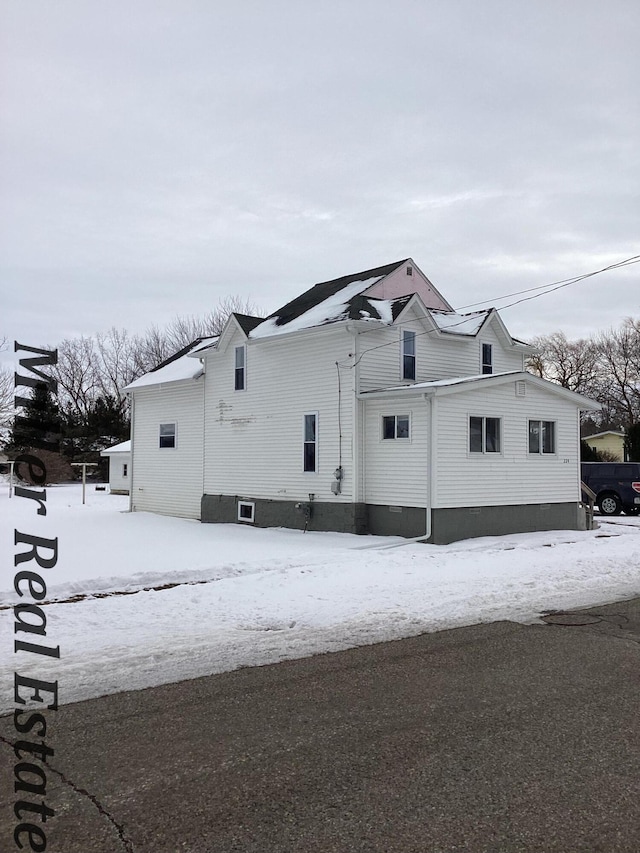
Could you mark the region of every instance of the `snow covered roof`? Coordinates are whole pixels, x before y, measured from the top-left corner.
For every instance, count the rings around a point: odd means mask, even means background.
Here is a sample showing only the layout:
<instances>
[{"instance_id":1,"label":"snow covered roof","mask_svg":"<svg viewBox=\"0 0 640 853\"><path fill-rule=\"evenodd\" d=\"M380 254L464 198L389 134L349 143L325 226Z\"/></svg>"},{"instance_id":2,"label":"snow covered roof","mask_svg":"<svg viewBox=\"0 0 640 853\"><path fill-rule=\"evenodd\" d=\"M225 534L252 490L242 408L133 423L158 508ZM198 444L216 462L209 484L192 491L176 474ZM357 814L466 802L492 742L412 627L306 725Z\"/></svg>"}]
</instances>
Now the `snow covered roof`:
<instances>
[{"instance_id":1,"label":"snow covered roof","mask_svg":"<svg viewBox=\"0 0 640 853\"><path fill-rule=\"evenodd\" d=\"M487 309L467 314L459 314L455 312L445 312L431 311L431 316L438 327L442 332L453 334L472 336L476 336L493 309Z\"/></svg>"},{"instance_id":2,"label":"snow covered roof","mask_svg":"<svg viewBox=\"0 0 640 853\"><path fill-rule=\"evenodd\" d=\"M567 389L556 383L542 379L526 371L509 371L501 373L482 374L394 386L362 392L361 397L366 398L402 396L421 394L432 396L440 391L446 394L472 390L472 386L499 385L509 381L525 381L571 401L583 410L596 410L601 408L600 404L595 401Z\"/></svg>"},{"instance_id":3,"label":"snow covered roof","mask_svg":"<svg viewBox=\"0 0 640 853\"><path fill-rule=\"evenodd\" d=\"M199 338L175 354L148 373L130 383L124 390L133 390L145 387L198 378L203 372L202 363L197 359L191 358L190 355L215 343L217 337Z\"/></svg>"},{"instance_id":4,"label":"snow covered roof","mask_svg":"<svg viewBox=\"0 0 640 853\"><path fill-rule=\"evenodd\" d=\"M263 338L349 319L383 319L380 314L379 307L389 316L389 300L367 299L363 297L357 304L351 305L352 300L405 263L405 259L391 264L352 274L330 281L318 283L272 314L253 329L248 336L252 339Z\"/></svg>"},{"instance_id":5,"label":"snow covered roof","mask_svg":"<svg viewBox=\"0 0 640 853\"><path fill-rule=\"evenodd\" d=\"M127 440L111 447L103 450L100 453L101 456L106 456L119 453L124 453L131 452L131 440Z\"/></svg>"}]
</instances>

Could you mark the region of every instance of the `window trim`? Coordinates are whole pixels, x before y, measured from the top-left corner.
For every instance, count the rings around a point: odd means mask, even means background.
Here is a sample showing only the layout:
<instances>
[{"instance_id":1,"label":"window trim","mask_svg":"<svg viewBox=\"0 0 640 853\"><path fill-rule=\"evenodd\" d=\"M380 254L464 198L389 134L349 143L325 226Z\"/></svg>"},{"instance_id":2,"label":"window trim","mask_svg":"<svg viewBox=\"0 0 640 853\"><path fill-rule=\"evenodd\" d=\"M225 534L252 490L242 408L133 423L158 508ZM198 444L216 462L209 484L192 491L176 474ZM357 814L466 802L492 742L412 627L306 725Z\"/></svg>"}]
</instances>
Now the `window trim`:
<instances>
[{"instance_id":1,"label":"window trim","mask_svg":"<svg viewBox=\"0 0 640 853\"><path fill-rule=\"evenodd\" d=\"M503 455L503 428L502 426L503 418L495 416L485 416L468 414L467 419L467 455L474 458L484 456L494 457ZM486 424L487 420L497 421L498 425L498 450L488 450L486 440ZM482 429L481 436L482 450L473 450L471 447L471 419L477 419L482 421Z\"/></svg>"},{"instance_id":2,"label":"window trim","mask_svg":"<svg viewBox=\"0 0 640 853\"><path fill-rule=\"evenodd\" d=\"M239 500L237 506L237 518L238 522L251 524L255 523L255 502L249 501ZM241 516L241 509L246 507L250 508L250 516L249 518Z\"/></svg>"},{"instance_id":3,"label":"window trim","mask_svg":"<svg viewBox=\"0 0 640 853\"><path fill-rule=\"evenodd\" d=\"M317 475L319 471L319 415L318 411L312 411L303 413L302 422L302 470L303 474L310 474ZM307 441L306 434L307 417L313 417L315 420L315 435L313 441ZM313 445L314 449L314 465L313 469L306 469L306 449L307 445Z\"/></svg>"},{"instance_id":4,"label":"window trim","mask_svg":"<svg viewBox=\"0 0 640 853\"><path fill-rule=\"evenodd\" d=\"M400 328L400 371L401 381L414 382L417 380L417 348L416 343L417 333L410 329ZM409 377L405 375L405 358L413 358L413 377ZM413 353L406 354L405 349L405 335L411 335L413 343Z\"/></svg>"},{"instance_id":5,"label":"window trim","mask_svg":"<svg viewBox=\"0 0 640 853\"><path fill-rule=\"evenodd\" d=\"M173 449L177 449L177 422L165 422L159 424L158 439L158 448L164 450ZM162 435L162 427L173 427L173 434ZM162 438L169 438L173 437L173 444L163 446L161 442Z\"/></svg>"},{"instance_id":6,"label":"window trim","mask_svg":"<svg viewBox=\"0 0 640 853\"><path fill-rule=\"evenodd\" d=\"M244 344L235 346L234 351L234 391L244 391L247 387L247 358L246 345ZM242 365L238 367L238 351L242 351ZM241 372L242 384L238 386L239 372Z\"/></svg>"},{"instance_id":7,"label":"window trim","mask_svg":"<svg viewBox=\"0 0 640 853\"><path fill-rule=\"evenodd\" d=\"M480 353L480 366L482 375L493 375L493 345L489 342L481 342ZM488 349L489 358L488 362L485 358L485 348Z\"/></svg>"},{"instance_id":8,"label":"window trim","mask_svg":"<svg viewBox=\"0 0 640 853\"><path fill-rule=\"evenodd\" d=\"M380 428L380 441L403 441L411 442L412 438L412 427L411 412L406 413L381 415ZM404 436L398 436L398 419L406 419L408 424L408 435ZM385 419L392 418L394 419L394 435L386 437L385 432Z\"/></svg>"},{"instance_id":9,"label":"window trim","mask_svg":"<svg viewBox=\"0 0 640 853\"><path fill-rule=\"evenodd\" d=\"M553 420L547 420L540 418L527 418L527 457L539 458L557 456L557 421ZM552 424L552 437L553 449L550 451L545 451L543 447L543 429L542 425L547 425ZM531 450L531 425L536 423L539 425L538 442L538 450Z\"/></svg>"},{"instance_id":10,"label":"window trim","mask_svg":"<svg viewBox=\"0 0 640 853\"><path fill-rule=\"evenodd\" d=\"M128 476L128 463L122 463L122 475L121 473L122 478L127 478Z\"/></svg>"}]
</instances>

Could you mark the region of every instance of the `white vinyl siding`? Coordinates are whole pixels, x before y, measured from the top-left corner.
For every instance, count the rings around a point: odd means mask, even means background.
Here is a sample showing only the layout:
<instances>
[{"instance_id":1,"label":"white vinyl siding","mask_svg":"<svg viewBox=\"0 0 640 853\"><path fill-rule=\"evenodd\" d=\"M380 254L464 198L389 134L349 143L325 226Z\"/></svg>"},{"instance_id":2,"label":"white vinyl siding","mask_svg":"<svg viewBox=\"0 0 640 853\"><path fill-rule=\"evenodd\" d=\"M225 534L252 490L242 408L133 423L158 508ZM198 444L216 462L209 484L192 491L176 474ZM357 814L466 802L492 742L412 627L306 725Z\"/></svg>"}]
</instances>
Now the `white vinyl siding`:
<instances>
[{"instance_id":1,"label":"white vinyl siding","mask_svg":"<svg viewBox=\"0 0 640 853\"><path fill-rule=\"evenodd\" d=\"M508 382L501 386L445 396L438 398L437 445L437 471L433 499L433 507L451 507L566 502L579 500L579 458L578 421L575 405L541 389L527 385L526 396L516 397L514 383ZM481 411L501 419L501 454L468 453L468 431L469 417ZM529 420L555 421L556 425L556 454L529 455Z\"/></svg>"},{"instance_id":2,"label":"white vinyl siding","mask_svg":"<svg viewBox=\"0 0 640 853\"><path fill-rule=\"evenodd\" d=\"M485 327L478 337L443 335L431 331L427 323L416 318L407 318L402 320L401 329L415 332L416 364L416 382L421 382L463 376L474 376L482 373L482 342L491 346L492 373L523 370L523 356L521 351L505 349L502 340L496 333L491 325ZM359 361L359 388L363 391L392 387L398 384L398 363L402 367L402 338L397 326L366 330L357 336L357 350Z\"/></svg>"},{"instance_id":3,"label":"white vinyl siding","mask_svg":"<svg viewBox=\"0 0 640 853\"><path fill-rule=\"evenodd\" d=\"M132 509L199 519L203 480L202 466L203 450L203 379L139 388L134 393L133 420L133 458L129 477ZM159 424L175 426L176 443L174 448L159 447Z\"/></svg>"},{"instance_id":4,"label":"white vinyl siding","mask_svg":"<svg viewBox=\"0 0 640 853\"><path fill-rule=\"evenodd\" d=\"M108 455L109 463L109 487L111 492L116 493L128 493L130 486L130 476L129 478L131 456L129 452L117 453Z\"/></svg>"},{"instance_id":5,"label":"white vinyl siding","mask_svg":"<svg viewBox=\"0 0 640 853\"><path fill-rule=\"evenodd\" d=\"M364 500L368 503L382 505L411 506L423 507L427 505L428 486L427 473L428 445L428 422L429 404L421 399L413 399L409 405L406 401L394 401L372 400L366 401L364 419ZM393 415L402 418L410 417L410 440L384 440L381 425L384 418Z\"/></svg>"},{"instance_id":6,"label":"white vinyl siding","mask_svg":"<svg viewBox=\"0 0 640 853\"><path fill-rule=\"evenodd\" d=\"M283 335L247 343L247 361L251 366L251 379L242 395L229 390L227 378L235 363L235 347L241 336L238 332L228 341L225 349L212 353L207 357L206 380L206 421L204 490L206 494L238 495L248 499L306 500L312 491L318 500L351 502L353 493L353 456L354 370L348 366L353 363L354 338L344 327L334 328L326 327L296 335ZM317 412L318 437L317 470L312 489L310 473L303 470L303 415ZM331 491L334 470L341 464L344 470L341 495L335 496ZM340 390L336 362L340 362ZM340 451L340 432L342 436L342 455ZM338 416L338 399L340 403L340 420Z\"/></svg>"}]
</instances>

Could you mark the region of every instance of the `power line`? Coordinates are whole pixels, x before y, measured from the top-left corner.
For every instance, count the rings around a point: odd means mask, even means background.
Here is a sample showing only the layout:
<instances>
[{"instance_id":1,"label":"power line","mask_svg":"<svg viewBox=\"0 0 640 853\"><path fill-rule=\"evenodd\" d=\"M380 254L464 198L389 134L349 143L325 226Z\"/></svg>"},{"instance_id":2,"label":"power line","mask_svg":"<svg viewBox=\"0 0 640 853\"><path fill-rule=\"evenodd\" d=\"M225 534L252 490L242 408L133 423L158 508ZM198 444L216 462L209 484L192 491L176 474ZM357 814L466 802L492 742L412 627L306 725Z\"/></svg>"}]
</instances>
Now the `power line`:
<instances>
[{"instance_id":1,"label":"power line","mask_svg":"<svg viewBox=\"0 0 640 853\"><path fill-rule=\"evenodd\" d=\"M640 262L640 255L636 255L600 269L567 279L561 280L531 288L511 293L474 303L470 303L455 310L460 311L472 307L497 301L526 293L542 290L549 293L561 288L605 272ZM505 308L526 300L521 300L502 307ZM545 295L543 292L537 295L540 296Z\"/></svg>"},{"instance_id":2,"label":"power line","mask_svg":"<svg viewBox=\"0 0 640 853\"><path fill-rule=\"evenodd\" d=\"M599 274L615 269L635 264L640 262L640 254L609 265L601 269L563 280L497 297L498 300L536 291L543 290L543 292L519 299L500 307L500 311L523 302L532 300ZM354 368L367 353L389 346L395 346L401 342L397 340L393 340L370 348L364 351L352 365L341 364L340 366ZM469 317L465 316L458 322L447 326L446 331L468 322ZM414 334L417 337L442 331L439 327ZM496 300L483 300L485 301L470 304L457 309L454 313L476 305L486 304L486 302ZM375 331L379 331L381 327L365 330L362 334Z\"/></svg>"}]
</instances>

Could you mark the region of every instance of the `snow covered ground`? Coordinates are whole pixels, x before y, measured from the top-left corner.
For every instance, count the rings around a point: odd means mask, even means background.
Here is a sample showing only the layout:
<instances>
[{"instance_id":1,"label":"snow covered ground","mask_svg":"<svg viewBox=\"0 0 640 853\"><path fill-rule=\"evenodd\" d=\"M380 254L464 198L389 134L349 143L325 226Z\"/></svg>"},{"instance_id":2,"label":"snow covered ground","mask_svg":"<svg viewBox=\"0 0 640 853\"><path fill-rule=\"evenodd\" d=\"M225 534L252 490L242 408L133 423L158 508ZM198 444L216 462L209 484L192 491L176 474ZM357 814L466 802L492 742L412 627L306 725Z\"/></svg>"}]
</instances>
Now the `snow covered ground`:
<instances>
[{"instance_id":1,"label":"snow covered ground","mask_svg":"<svg viewBox=\"0 0 640 853\"><path fill-rule=\"evenodd\" d=\"M402 540L202 523L127 511L128 498L87 489L87 504L82 506L80 485L47 488L47 517L37 517L35 501L9 497L6 483L0 483L0 533L6 568L0 581L0 713L13 709L13 673L59 682L61 703L292 658L409 636L428 631L502 619L533 622L542 611L592 605L640 595L640 518L619 517L590 532L561 531L469 540L447 546L407 545L391 549L378 547ZM13 590L13 554L26 546L14 547L14 530L59 539L59 561L52 569L39 569L32 561L19 568L39 570L47 582L47 645L61 647L60 660L14 650L13 605L20 600ZM23 633L24 640L38 639Z\"/></svg>"}]
</instances>

